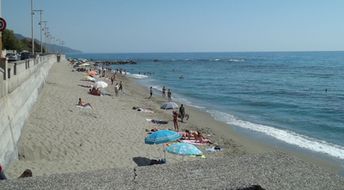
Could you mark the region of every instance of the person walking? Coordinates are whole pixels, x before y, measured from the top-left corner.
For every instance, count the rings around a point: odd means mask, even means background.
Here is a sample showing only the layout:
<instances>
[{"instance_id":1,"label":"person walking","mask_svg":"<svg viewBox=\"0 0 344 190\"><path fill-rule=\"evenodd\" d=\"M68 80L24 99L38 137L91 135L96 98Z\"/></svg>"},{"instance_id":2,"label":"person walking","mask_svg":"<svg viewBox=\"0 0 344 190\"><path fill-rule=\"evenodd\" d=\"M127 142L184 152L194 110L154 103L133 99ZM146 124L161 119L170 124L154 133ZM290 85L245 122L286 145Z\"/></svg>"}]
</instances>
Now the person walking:
<instances>
[{"instance_id":1,"label":"person walking","mask_svg":"<svg viewBox=\"0 0 344 190\"><path fill-rule=\"evenodd\" d=\"M120 81L119 86L119 91L123 92L123 85L122 81Z\"/></svg>"},{"instance_id":2,"label":"person walking","mask_svg":"<svg viewBox=\"0 0 344 190\"><path fill-rule=\"evenodd\" d=\"M168 100L171 101L172 99L171 98L171 94L172 94L170 89L169 88L167 92Z\"/></svg>"},{"instance_id":3,"label":"person walking","mask_svg":"<svg viewBox=\"0 0 344 190\"><path fill-rule=\"evenodd\" d=\"M147 98L150 99L152 97L153 93L152 87L150 87L150 96Z\"/></svg>"},{"instance_id":4,"label":"person walking","mask_svg":"<svg viewBox=\"0 0 344 190\"><path fill-rule=\"evenodd\" d=\"M162 96L165 97L166 95L166 90L165 86L163 86L162 91Z\"/></svg>"},{"instance_id":5,"label":"person walking","mask_svg":"<svg viewBox=\"0 0 344 190\"><path fill-rule=\"evenodd\" d=\"M179 113L181 120L182 123L185 116L185 108L182 103L179 109Z\"/></svg>"},{"instance_id":6,"label":"person walking","mask_svg":"<svg viewBox=\"0 0 344 190\"><path fill-rule=\"evenodd\" d=\"M111 85L113 85L113 84L116 79L116 74L114 73L111 78Z\"/></svg>"},{"instance_id":7,"label":"person walking","mask_svg":"<svg viewBox=\"0 0 344 190\"><path fill-rule=\"evenodd\" d=\"M114 88L115 92L115 95L118 96L119 88L119 84L117 82Z\"/></svg>"},{"instance_id":8,"label":"person walking","mask_svg":"<svg viewBox=\"0 0 344 190\"><path fill-rule=\"evenodd\" d=\"M175 111L171 112L173 113L173 120L175 132L176 130L178 132L179 131L178 118L178 113Z\"/></svg>"}]
</instances>

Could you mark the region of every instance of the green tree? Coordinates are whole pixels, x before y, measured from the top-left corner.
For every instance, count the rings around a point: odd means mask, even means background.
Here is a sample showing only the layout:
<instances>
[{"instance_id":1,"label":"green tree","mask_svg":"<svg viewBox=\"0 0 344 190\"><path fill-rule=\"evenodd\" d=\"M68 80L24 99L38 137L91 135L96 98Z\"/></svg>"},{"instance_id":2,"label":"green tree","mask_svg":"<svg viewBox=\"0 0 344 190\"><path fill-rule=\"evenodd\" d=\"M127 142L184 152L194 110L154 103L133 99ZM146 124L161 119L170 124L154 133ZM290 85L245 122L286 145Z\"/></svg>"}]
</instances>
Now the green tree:
<instances>
[{"instance_id":1,"label":"green tree","mask_svg":"<svg viewBox=\"0 0 344 190\"><path fill-rule=\"evenodd\" d=\"M30 51L32 46L31 39L25 38L20 40L16 39L16 37L13 31L11 30L6 29L2 34L3 45L3 49L14 50L21 51L25 50ZM35 52L40 52L40 44L35 41ZM45 52L45 49L43 49L43 52Z\"/></svg>"},{"instance_id":2,"label":"green tree","mask_svg":"<svg viewBox=\"0 0 344 190\"><path fill-rule=\"evenodd\" d=\"M3 31L2 35L3 45L3 49L16 50L19 48L18 40L16 38L13 31L11 30L9 30L5 29L7 30Z\"/></svg>"}]
</instances>

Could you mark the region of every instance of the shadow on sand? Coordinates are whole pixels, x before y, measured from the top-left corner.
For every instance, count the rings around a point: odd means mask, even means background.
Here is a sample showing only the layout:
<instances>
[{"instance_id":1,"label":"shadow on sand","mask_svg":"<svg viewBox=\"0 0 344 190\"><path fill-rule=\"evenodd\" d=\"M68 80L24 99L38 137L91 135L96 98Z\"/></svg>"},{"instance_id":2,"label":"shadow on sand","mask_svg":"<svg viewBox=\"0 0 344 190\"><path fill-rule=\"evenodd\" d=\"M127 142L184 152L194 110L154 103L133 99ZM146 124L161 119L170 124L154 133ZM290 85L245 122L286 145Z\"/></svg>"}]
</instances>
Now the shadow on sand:
<instances>
[{"instance_id":1,"label":"shadow on sand","mask_svg":"<svg viewBox=\"0 0 344 190\"><path fill-rule=\"evenodd\" d=\"M137 165L138 166L147 166L151 165L151 159L150 159L143 157L134 157L133 160Z\"/></svg>"}]
</instances>

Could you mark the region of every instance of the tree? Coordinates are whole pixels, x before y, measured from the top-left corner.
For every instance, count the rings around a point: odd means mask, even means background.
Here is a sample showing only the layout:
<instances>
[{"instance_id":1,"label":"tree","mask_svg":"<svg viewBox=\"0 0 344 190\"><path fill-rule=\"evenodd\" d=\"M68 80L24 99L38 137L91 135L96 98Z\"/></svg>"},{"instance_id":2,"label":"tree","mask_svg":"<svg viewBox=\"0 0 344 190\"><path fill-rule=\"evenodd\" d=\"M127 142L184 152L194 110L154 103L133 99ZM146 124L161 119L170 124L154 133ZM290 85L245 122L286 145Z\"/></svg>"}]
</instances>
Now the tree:
<instances>
[{"instance_id":1,"label":"tree","mask_svg":"<svg viewBox=\"0 0 344 190\"><path fill-rule=\"evenodd\" d=\"M19 46L18 41L15 36L13 31L11 30L9 30L5 29L7 30L3 31L2 35L3 45L3 49L16 50L20 47L17 46Z\"/></svg>"},{"instance_id":2,"label":"tree","mask_svg":"<svg viewBox=\"0 0 344 190\"><path fill-rule=\"evenodd\" d=\"M25 50L30 51L31 49L32 43L31 39L25 38L20 40L16 38L16 37L13 31L11 30L6 29L2 34L3 44L3 49L12 50L16 50L20 52L21 51ZM39 52L40 50L40 45L36 40L35 42L35 52ZM43 51L45 52L45 50L43 47Z\"/></svg>"}]
</instances>

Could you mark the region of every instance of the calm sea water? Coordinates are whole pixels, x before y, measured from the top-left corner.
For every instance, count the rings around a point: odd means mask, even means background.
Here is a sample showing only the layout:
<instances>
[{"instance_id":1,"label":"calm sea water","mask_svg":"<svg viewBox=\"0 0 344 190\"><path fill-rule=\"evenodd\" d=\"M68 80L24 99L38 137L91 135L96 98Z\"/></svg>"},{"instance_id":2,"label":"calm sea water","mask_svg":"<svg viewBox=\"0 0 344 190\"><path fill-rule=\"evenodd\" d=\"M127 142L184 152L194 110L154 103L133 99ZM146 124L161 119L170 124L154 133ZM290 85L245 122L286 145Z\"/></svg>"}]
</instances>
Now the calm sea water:
<instances>
[{"instance_id":1,"label":"calm sea water","mask_svg":"<svg viewBox=\"0 0 344 190\"><path fill-rule=\"evenodd\" d=\"M120 67L129 71L131 77L140 78L140 83L147 86L152 86L159 91L163 85L172 90L173 96L180 101L207 111L216 119L237 127L247 129L256 133L267 135L286 143L310 150L323 153L344 160L344 52L279 52L269 53L187 53L105 54L78 54L70 55L71 57L101 60L113 60L132 59L137 61L138 65L124 65ZM152 75L144 76L147 72L153 73Z\"/></svg>"}]
</instances>

